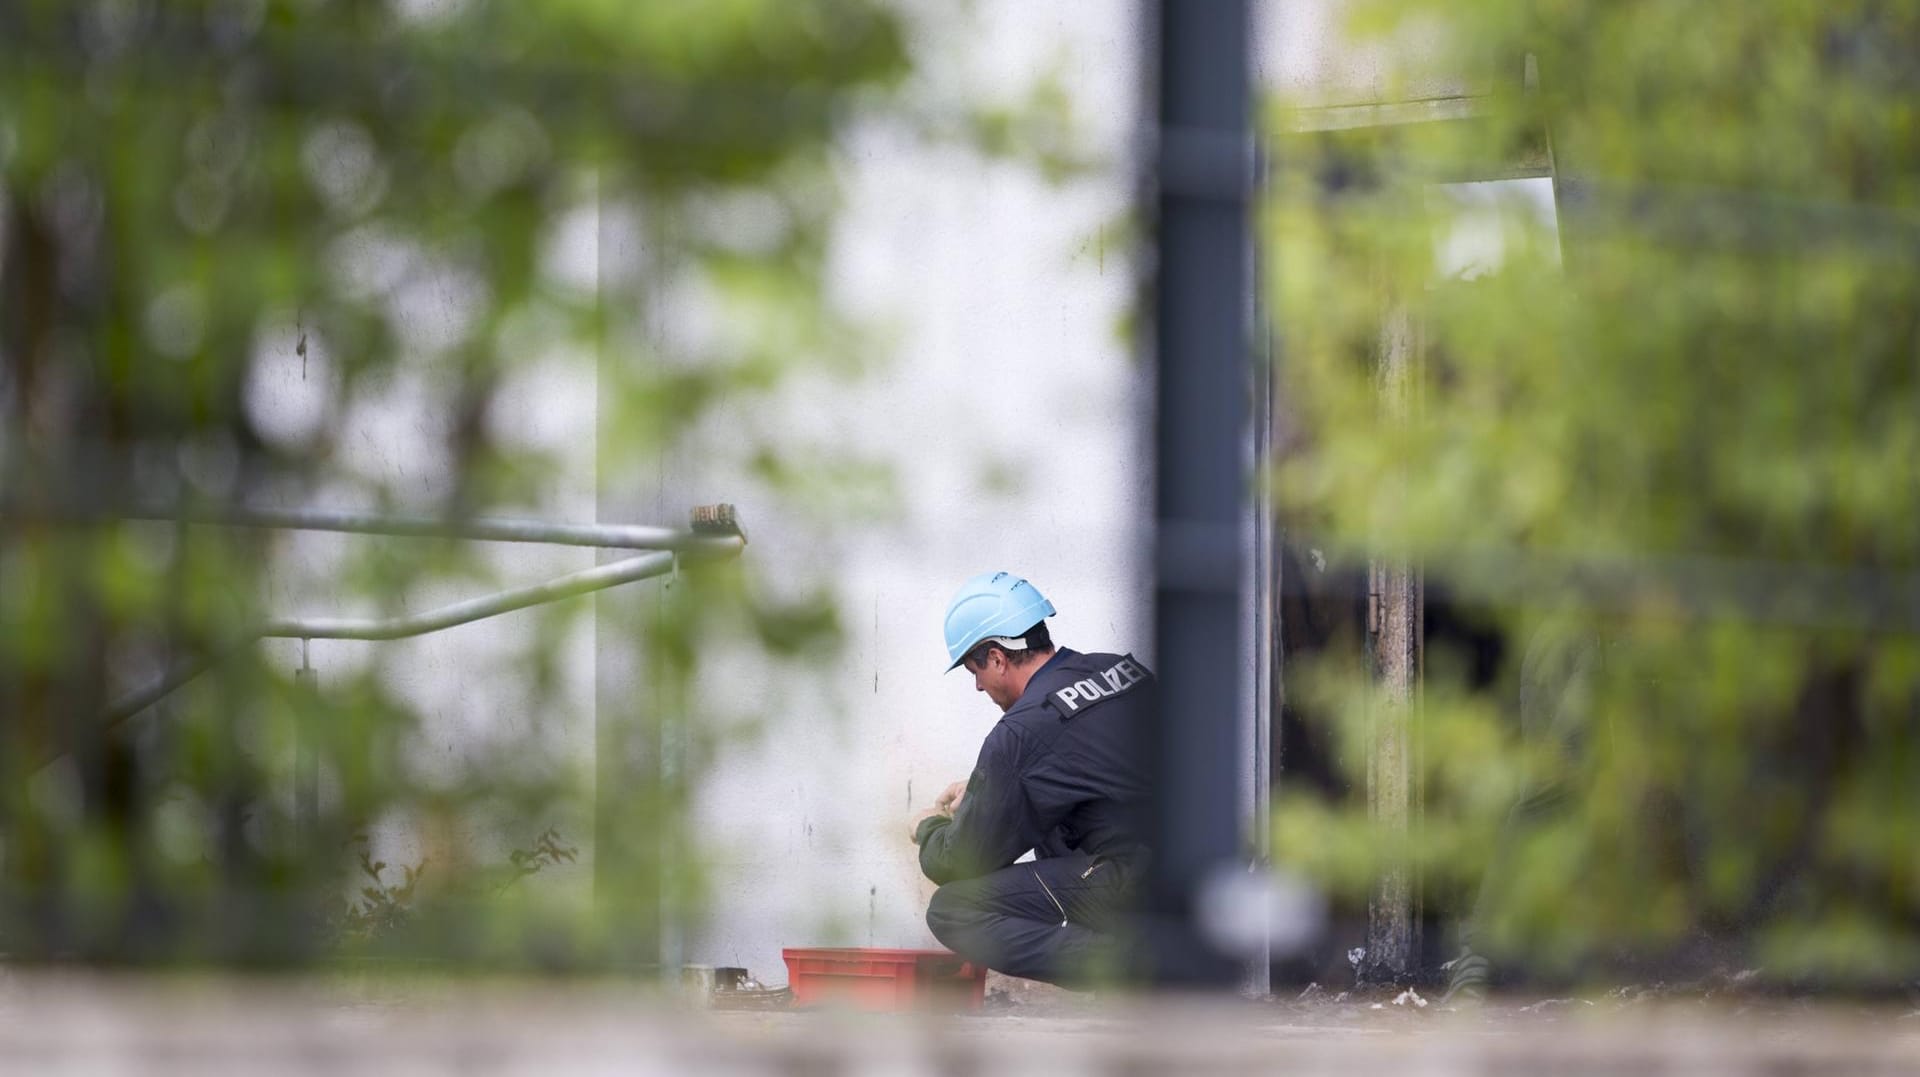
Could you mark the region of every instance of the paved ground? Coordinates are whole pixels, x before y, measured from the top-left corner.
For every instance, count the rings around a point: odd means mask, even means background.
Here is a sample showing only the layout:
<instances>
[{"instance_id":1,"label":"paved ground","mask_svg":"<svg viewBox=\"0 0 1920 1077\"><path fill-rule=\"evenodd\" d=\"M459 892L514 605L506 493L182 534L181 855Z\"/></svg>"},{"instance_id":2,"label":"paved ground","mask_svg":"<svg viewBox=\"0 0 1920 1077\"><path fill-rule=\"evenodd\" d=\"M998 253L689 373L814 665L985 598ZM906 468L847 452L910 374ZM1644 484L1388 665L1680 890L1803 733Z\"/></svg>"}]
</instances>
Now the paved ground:
<instances>
[{"instance_id":1,"label":"paved ground","mask_svg":"<svg viewBox=\"0 0 1920 1077\"><path fill-rule=\"evenodd\" d=\"M0 980L0 1073L758 1074L1107 1074L1275 1072L1429 1074L1537 1073L1834 1074L1920 1072L1920 1013L1894 1008L1703 1002L1683 1005L1612 1000L1494 1005L1467 1013L1363 1000L1208 1004L1175 1000L1073 1000L1078 1010L1025 1014L1021 1005L970 1017L699 1010L680 1000L619 985L565 985L527 981L483 983L96 977L15 974Z\"/></svg>"}]
</instances>

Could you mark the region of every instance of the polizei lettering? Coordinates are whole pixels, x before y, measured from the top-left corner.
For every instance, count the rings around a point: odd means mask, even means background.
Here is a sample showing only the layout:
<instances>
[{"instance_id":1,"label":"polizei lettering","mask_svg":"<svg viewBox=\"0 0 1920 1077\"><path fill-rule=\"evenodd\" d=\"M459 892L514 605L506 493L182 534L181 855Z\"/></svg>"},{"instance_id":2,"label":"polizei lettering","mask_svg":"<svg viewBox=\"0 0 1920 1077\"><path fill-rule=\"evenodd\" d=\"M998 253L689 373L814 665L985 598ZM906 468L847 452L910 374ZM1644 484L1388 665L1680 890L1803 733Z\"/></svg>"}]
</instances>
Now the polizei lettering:
<instances>
[{"instance_id":1,"label":"polizei lettering","mask_svg":"<svg viewBox=\"0 0 1920 1077\"><path fill-rule=\"evenodd\" d=\"M1095 676L1081 679L1070 685L1052 693L1052 698L1060 707L1064 715L1071 716L1084 707L1130 690L1146 679L1146 671L1128 656Z\"/></svg>"}]
</instances>

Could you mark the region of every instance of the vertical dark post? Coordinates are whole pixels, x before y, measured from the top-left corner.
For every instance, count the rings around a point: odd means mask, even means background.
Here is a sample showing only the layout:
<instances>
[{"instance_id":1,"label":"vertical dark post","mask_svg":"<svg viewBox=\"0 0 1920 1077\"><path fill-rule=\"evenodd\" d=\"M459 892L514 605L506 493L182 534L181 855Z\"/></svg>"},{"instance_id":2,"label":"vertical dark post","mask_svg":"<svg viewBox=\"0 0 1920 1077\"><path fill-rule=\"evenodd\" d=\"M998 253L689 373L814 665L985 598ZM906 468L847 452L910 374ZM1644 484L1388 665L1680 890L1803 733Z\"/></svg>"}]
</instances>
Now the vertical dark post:
<instances>
[{"instance_id":1,"label":"vertical dark post","mask_svg":"<svg viewBox=\"0 0 1920 1077\"><path fill-rule=\"evenodd\" d=\"M1153 757L1156 761L1155 860L1148 894L1153 912L1175 924L1190 924L1200 888L1241 854L1237 796L1241 550L1240 535L1248 385L1248 221L1246 199L1251 176L1249 125L1249 12L1245 0L1185 0L1161 4L1158 38L1149 37L1149 70L1158 69L1159 154L1154 195L1156 245L1152 291L1153 348L1157 374L1155 608L1159 703ZM1229 987L1239 974L1236 963L1202 948L1179 970L1162 954L1160 974L1198 983Z\"/></svg>"},{"instance_id":2,"label":"vertical dark post","mask_svg":"<svg viewBox=\"0 0 1920 1077\"><path fill-rule=\"evenodd\" d=\"M1370 817L1380 833L1396 835L1403 844L1417 826L1420 798L1417 758L1419 747L1418 713L1422 650L1423 583L1416 564L1403 559L1375 559L1369 570L1368 649L1373 674L1381 690L1368 716L1369 742L1367 789ZM1420 939L1419 879L1409 864L1396 857L1381 873L1370 898L1366 952L1358 970L1361 981L1378 985L1409 983L1417 968ZM1387 423L1406 423L1417 405L1421 346L1417 324L1402 304L1390 303L1383 318L1378 368L1382 408Z\"/></svg>"}]
</instances>

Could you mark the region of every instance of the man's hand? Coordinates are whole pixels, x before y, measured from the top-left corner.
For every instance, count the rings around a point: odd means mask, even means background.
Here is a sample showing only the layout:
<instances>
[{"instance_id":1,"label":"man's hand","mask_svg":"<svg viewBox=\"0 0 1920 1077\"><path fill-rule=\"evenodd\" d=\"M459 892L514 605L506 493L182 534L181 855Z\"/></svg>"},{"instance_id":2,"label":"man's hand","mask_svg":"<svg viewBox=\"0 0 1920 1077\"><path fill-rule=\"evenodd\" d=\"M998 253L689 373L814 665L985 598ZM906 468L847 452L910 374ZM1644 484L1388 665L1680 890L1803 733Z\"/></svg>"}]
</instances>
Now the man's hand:
<instances>
[{"instance_id":1,"label":"man's hand","mask_svg":"<svg viewBox=\"0 0 1920 1077\"><path fill-rule=\"evenodd\" d=\"M919 828L926 819L937 816L950 817L952 813L937 805L920 812L912 817L908 825L907 831L910 841L917 845L919 838Z\"/></svg>"},{"instance_id":2,"label":"man's hand","mask_svg":"<svg viewBox=\"0 0 1920 1077\"><path fill-rule=\"evenodd\" d=\"M935 807L950 815L956 813L965 794L968 782L961 781L950 784L935 801Z\"/></svg>"},{"instance_id":3,"label":"man's hand","mask_svg":"<svg viewBox=\"0 0 1920 1077\"><path fill-rule=\"evenodd\" d=\"M936 816L951 817L956 813L964 797L968 783L964 781L951 783L936 799L933 806L913 816L909 823L908 830L910 840L914 840L916 844L920 825L928 818Z\"/></svg>"}]
</instances>

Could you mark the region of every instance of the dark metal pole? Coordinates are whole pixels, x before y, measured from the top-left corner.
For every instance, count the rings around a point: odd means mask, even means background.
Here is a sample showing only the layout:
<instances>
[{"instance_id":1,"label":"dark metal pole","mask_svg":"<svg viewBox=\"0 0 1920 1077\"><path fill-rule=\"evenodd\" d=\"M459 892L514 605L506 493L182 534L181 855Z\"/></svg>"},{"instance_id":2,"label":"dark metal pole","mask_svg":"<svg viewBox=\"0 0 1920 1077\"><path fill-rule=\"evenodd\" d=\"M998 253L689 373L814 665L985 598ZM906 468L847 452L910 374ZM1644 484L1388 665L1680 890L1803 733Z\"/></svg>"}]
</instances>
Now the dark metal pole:
<instances>
[{"instance_id":1,"label":"dark metal pole","mask_svg":"<svg viewBox=\"0 0 1920 1077\"><path fill-rule=\"evenodd\" d=\"M1241 823L1237 807L1242 497L1249 379L1247 197L1253 168L1249 130L1249 14L1246 0L1181 0L1161 4L1158 38L1149 40L1149 70L1158 70L1158 153L1154 199L1156 239L1152 300L1154 358L1157 371L1155 609L1159 703L1153 757L1156 761L1155 857L1148 898L1158 921L1189 937L1184 956L1156 947L1157 975L1197 985L1231 986L1239 966L1204 943L1204 932L1190 930L1200 890L1242 856Z\"/></svg>"}]
</instances>

